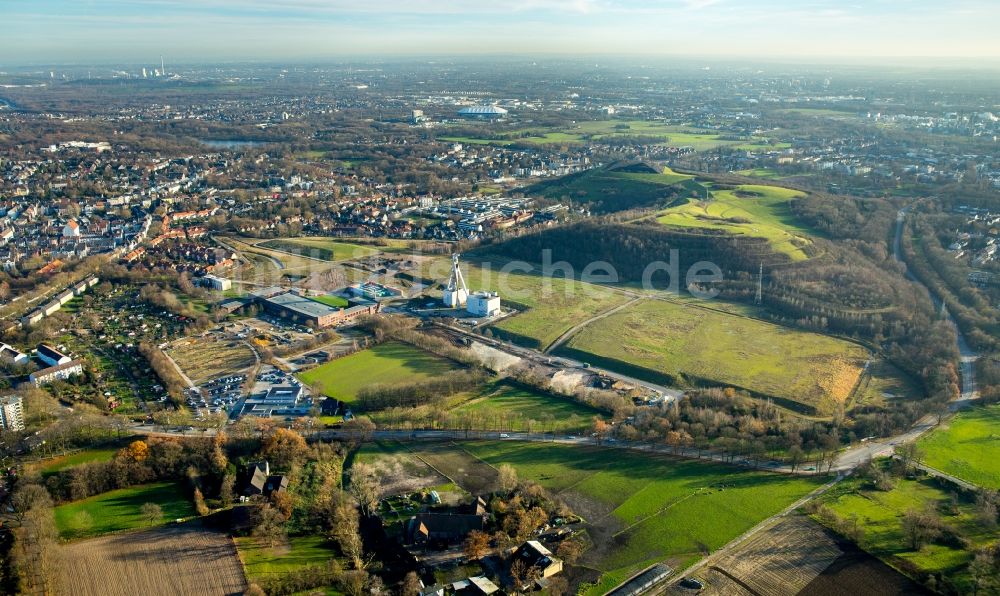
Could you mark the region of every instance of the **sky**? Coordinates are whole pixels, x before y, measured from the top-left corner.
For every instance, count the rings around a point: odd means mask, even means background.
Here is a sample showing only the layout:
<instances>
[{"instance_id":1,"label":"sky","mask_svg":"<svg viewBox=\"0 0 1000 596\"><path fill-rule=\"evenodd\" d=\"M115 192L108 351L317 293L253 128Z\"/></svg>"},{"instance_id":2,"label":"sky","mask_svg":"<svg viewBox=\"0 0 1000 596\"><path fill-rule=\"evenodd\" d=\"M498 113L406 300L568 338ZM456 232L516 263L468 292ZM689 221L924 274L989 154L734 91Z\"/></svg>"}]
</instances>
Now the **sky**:
<instances>
[{"instance_id":1,"label":"sky","mask_svg":"<svg viewBox=\"0 0 1000 596\"><path fill-rule=\"evenodd\" d=\"M0 63L79 63L87 61L156 62L161 54L173 61L331 59L361 55L616 54L781 58L838 57L860 60L875 57L1000 57L1000 0L571 0L87 0L0 0Z\"/></svg>"}]
</instances>

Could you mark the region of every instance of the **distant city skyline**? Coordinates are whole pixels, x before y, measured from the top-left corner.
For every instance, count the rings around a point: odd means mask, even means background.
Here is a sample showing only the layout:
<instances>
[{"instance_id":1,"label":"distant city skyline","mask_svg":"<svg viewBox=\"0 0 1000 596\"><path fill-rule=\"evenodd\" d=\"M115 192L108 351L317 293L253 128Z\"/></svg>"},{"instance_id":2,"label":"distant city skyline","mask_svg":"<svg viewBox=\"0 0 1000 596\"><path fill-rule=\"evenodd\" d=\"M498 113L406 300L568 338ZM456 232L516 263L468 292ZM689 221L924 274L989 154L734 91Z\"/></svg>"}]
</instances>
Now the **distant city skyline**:
<instances>
[{"instance_id":1,"label":"distant city skyline","mask_svg":"<svg viewBox=\"0 0 1000 596\"><path fill-rule=\"evenodd\" d=\"M1000 3L983 0L962 0L946 5L928 0L870 0L862 4L827 0L670 0L650 3L637 0L512 0L508 2L473 2L457 0L388 0L365 2L338 0L112 0L82 2L65 0L9 0L3 2L4 34L0 39L0 64L128 60L158 63L161 53L173 61L323 59L363 55L490 54L645 54L802 59L839 57L853 61L885 57L998 58L1000 54L995 28L1000 19Z\"/></svg>"}]
</instances>

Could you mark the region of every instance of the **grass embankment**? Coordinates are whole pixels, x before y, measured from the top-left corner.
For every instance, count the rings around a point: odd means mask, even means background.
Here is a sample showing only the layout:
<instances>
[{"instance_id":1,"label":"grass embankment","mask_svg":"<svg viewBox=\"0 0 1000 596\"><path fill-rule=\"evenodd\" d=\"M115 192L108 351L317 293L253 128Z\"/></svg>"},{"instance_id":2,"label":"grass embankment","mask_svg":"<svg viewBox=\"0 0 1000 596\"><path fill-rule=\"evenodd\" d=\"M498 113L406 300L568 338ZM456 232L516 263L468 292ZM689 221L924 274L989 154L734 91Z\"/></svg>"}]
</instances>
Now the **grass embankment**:
<instances>
[{"instance_id":1,"label":"grass embankment","mask_svg":"<svg viewBox=\"0 0 1000 596\"><path fill-rule=\"evenodd\" d=\"M836 404L845 402L859 378L868 355L864 348L841 339L789 328L704 307L661 300L650 300L635 304L585 327L560 348L559 352L651 381L672 384L728 385L771 397L786 407L808 413L831 411Z\"/></svg>"}]
</instances>

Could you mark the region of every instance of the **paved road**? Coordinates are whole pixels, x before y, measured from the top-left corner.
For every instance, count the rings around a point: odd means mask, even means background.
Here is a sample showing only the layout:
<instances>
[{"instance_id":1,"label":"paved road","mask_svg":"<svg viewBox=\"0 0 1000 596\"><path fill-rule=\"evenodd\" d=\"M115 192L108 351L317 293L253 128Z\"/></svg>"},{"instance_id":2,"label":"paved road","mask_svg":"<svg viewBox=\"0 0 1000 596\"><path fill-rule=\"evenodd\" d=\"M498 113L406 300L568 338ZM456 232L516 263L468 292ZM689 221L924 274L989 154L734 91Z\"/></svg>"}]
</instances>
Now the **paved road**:
<instances>
[{"instance_id":1,"label":"paved road","mask_svg":"<svg viewBox=\"0 0 1000 596\"><path fill-rule=\"evenodd\" d=\"M645 297L638 296L618 306L601 313L574 326L561 335L551 344L543 352L549 354L553 352L560 346L582 329L594 322L605 318L626 308L635 304Z\"/></svg>"}]
</instances>

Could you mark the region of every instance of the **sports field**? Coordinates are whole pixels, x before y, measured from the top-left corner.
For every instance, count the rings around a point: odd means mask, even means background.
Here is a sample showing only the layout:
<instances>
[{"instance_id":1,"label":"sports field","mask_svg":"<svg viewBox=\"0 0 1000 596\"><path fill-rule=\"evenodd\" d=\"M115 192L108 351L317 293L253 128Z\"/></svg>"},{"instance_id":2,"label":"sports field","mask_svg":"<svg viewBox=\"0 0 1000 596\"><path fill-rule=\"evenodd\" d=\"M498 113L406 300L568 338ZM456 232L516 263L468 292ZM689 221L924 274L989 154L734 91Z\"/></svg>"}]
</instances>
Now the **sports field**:
<instances>
[{"instance_id":1,"label":"sports field","mask_svg":"<svg viewBox=\"0 0 1000 596\"><path fill-rule=\"evenodd\" d=\"M702 384L732 386L775 398L776 403L807 413L829 413L834 405L845 401L858 380L868 356L867 351L855 344L827 336L784 327L702 306L662 300L647 300L628 307L583 328L557 351L570 356L651 381L672 384Z\"/></svg>"},{"instance_id":2,"label":"sports field","mask_svg":"<svg viewBox=\"0 0 1000 596\"><path fill-rule=\"evenodd\" d=\"M336 359L298 375L301 380L308 384L318 381L322 382L324 394L347 403L353 403L360 389L377 384L402 384L425 380L456 369L458 365L409 345L397 342L386 342L364 351Z\"/></svg>"},{"instance_id":3,"label":"sports field","mask_svg":"<svg viewBox=\"0 0 1000 596\"><path fill-rule=\"evenodd\" d=\"M812 242L807 237L808 232L797 224L788 204L791 199L805 196L802 192L780 187L761 185L740 185L733 189L721 190L712 190L709 200L691 200L684 204L666 209L658 215L657 221L667 226L703 228L721 230L734 234L765 238L776 251L786 254L794 260L804 260L807 256L802 248Z\"/></svg>"},{"instance_id":4,"label":"sports field","mask_svg":"<svg viewBox=\"0 0 1000 596\"><path fill-rule=\"evenodd\" d=\"M314 301L336 308L346 308L349 304L348 300L342 297L334 295L324 295L320 296L309 296L308 298Z\"/></svg>"},{"instance_id":5,"label":"sports field","mask_svg":"<svg viewBox=\"0 0 1000 596\"><path fill-rule=\"evenodd\" d=\"M960 412L940 427L920 440L919 446L925 452L924 463L942 471L985 488L1000 489L1000 404L980 406Z\"/></svg>"},{"instance_id":6,"label":"sports field","mask_svg":"<svg viewBox=\"0 0 1000 596\"><path fill-rule=\"evenodd\" d=\"M334 240L330 238L318 237L301 237L299 238L286 238L270 240L256 245L261 248L292 253L303 256L328 261L340 261L368 256L378 253L378 248Z\"/></svg>"},{"instance_id":7,"label":"sports field","mask_svg":"<svg viewBox=\"0 0 1000 596\"><path fill-rule=\"evenodd\" d=\"M557 493L578 514L585 518L593 545L585 554L581 563L604 572L600 583L588 590L587 594L603 594L635 572L653 563L666 560L677 569L686 567L702 557L705 552L716 550L760 521L776 513L821 484L821 479L809 477L790 477L616 449L604 449L566 445L499 441L463 444L470 453L495 466L505 463L514 465L521 479L534 481Z\"/></svg>"},{"instance_id":8,"label":"sports field","mask_svg":"<svg viewBox=\"0 0 1000 596\"><path fill-rule=\"evenodd\" d=\"M161 524L194 515L194 507L178 483L167 482L137 486L116 490L55 507L55 521L61 537L65 539L75 539ZM142 516L141 507L147 503L154 503L162 507L162 519L152 524Z\"/></svg>"}]
</instances>

